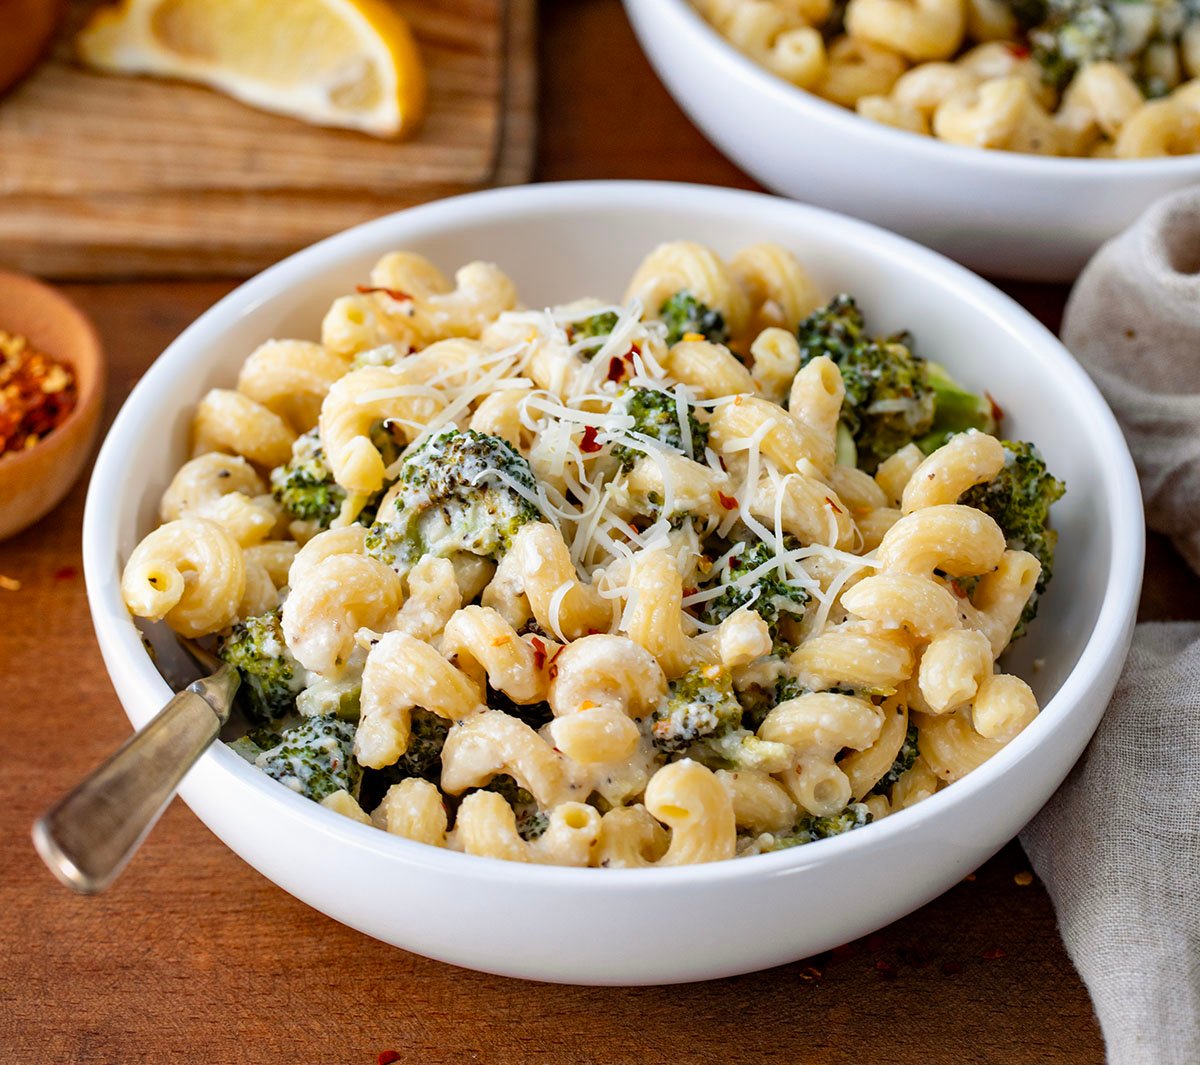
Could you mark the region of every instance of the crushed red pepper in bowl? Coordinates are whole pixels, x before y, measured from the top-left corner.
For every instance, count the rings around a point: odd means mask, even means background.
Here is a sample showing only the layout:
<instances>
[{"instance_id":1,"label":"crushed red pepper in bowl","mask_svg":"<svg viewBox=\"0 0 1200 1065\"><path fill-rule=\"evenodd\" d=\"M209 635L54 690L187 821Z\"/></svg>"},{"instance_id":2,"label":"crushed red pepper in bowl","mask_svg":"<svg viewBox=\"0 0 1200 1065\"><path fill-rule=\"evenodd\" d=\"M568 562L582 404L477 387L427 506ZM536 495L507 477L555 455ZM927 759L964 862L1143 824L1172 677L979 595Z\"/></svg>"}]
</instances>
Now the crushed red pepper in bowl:
<instances>
[{"instance_id":1,"label":"crushed red pepper in bowl","mask_svg":"<svg viewBox=\"0 0 1200 1065\"><path fill-rule=\"evenodd\" d=\"M64 421L75 407L79 395L73 368L33 348L23 336L10 334L0 329L0 456L30 448Z\"/></svg>"}]
</instances>

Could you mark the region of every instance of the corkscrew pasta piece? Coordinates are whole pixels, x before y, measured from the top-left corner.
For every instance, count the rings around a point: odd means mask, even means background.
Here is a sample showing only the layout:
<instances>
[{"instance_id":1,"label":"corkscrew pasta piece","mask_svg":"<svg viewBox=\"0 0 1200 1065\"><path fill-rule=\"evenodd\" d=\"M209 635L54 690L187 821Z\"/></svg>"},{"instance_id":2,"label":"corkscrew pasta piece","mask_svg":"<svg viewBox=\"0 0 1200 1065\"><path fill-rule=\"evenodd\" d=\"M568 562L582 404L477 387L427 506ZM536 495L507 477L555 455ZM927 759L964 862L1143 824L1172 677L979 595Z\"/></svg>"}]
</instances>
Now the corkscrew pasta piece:
<instances>
[{"instance_id":1,"label":"corkscrew pasta piece","mask_svg":"<svg viewBox=\"0 0 1200 1065\"><path fill-rule=\"evenodd\" d=\"M925 710L933 714L942 714L955 709L974 699L980 685L993 671L994 654L986 635L974 629L958 629L943 632L933 638L923 652L918 671L918 684Z\"/></svg>"},{"instance_id":2,"label":"corkscrew pasta piece","mask_svg":"<svg viewBox=\"0 0 1200 1065\"><path fill-rule=\"evenodd\" d=\"M714 399L719 397L753 393L756 387L751 372L724 346L704 340L682 340L671 347L666 360L666 367L674 379L688 385L699 399Z\"/></svg>"},{"instance_id":3,"label":"corkscrew pasta piece","mask_svg":"<svg viewBox=\"0 0 1200 1065\"><path fill-rule=\"evenodd\" d=\"M286 463L290 457L295 434L278 415L240 392L222 389L212 389L197 406L192 425L193 454L198 456L211 451L221 451L245 457L255 464L268 469Z\"/></svg>"},{"instance_id":4,"label":"corkscrew pasta piece","mask_svg":"<svg viewBox=\"0 0 1200 1065\"><path fill-rule=\"evenodd\" d=\"M850 512L827 483L793 472L781 478L763 477L749 502L750 513L771 528L777 521L784 532L807 544L817 543L840 549L851 549L858 534Z\"/></svg>"},{"instance_id":5,"label":"corkscrew pasta piece","mask_svg":"<svg viewBox=\"0 0 1200 1065\"><path fill-rule=\"evenodd\" d=\"M1005 452L999 441L989 435L973 430L956 435L917 466L905 487L901 503L902 512L907 515L926 507L955 503L967 489L992 480L1005 464Z\"/></svg>"},{"instance_id":6,"label":"corkscrew pasta piece","mask_svg":"<svg viewBox=\"0 0 1200 1065\"><path fill-rule=\"evenodd\" d=\"M664 766L655 773L646 788L644 804L650 814L669 828L671 835L667 851L655 864L663 866L695 864L732 858L736 848L736 825L732 800L725 786L709 769L687 758Z\"/></svg>"},{"instance_id":7,"label":"corkscrew pasta piece","mask_svg":"<svg viewBox=\"0 0 1200 1065\"><path fill-rule=\"evenodd\" d=\"M637 745L640 733L633 719L640 718L651 712L667 692L666 678L652 655L628 638L598 633L575 641L555 653L547 671L550 678L546 697L556 718L549 726L556 747L574 760L582 763L609 762L627 758Z\"/></svg>"},{"instance_id":8,"label":"corkscrew pasta piece","mask_svg":"<svg viewBox=\"0 0 1200 1065\"><path fill-rule=\"evenodd\" d=\"M364 811L356 799L346 789L340 789L331 793L320 801L320 805L326 808L361 824L369 826L373 824L371 817Z\"/></svg>"},{"instance_id":9,"label":"corkscrew pasta piece","mask_svg":"<svg viewBox=\"0 0 1200 1065\"><path fill-rule=\"evenodd\" d=\"M890 797L890 811L895 812L913 805L929 797L937 791L940 783L938 776L934 773L924 758L919 756L910 768L902 774L892 787Z\"/></svg>"},{"instance_id":10,"label":"corkscrew pasta piece","mask_svg":"<svg viewBox=\"0 0 1200 1065\"><path fill-rule=\"evenodd\" d=\"M970 146L1046 155L1058 155L1060 146L1059 130L1052 117L1044 110L1028 80L1019 74L984 82L976 89L963 92L950 97L937 108L933 120L933 132L943 140Z\"/></svg>"},{"instance_id":11,"label":"corkscrew pasta piece","mask_svg":"<svg viewBox=\"0 0 1200 1065\"><path fill-rule=\"evenodd\" d=\"M1144 105L1144 97L1128 73L1115 62L1098 62L1085 65L1075 76L1065 90L1056 118L1063 140L1071 154L1086 155L1102 136L1109 141L1115 140L1130 117Z\"/></svg>"},{"instance_id":12,"label":"corkscrew pasta piece","mask_svg":"<svg viewBox=\"0 0 1200 1065\"><path fill-rule=\"evenodd\" d=\"M308 554L308 549L330 534L326 532L307 543L296 557L288 577L291 591L283 605L283 634L292 653L301 664L315 673L337 673L346 666L354 646L354 635L362 628L382 628L397 612L403 599L400 580L392 568L366 555L350 553L331 553L315 563L316 553Z\"/></svg>"},{"instance_id":13,"label":"corkscrew pasta piece","mask_svg":"<svg viewBox=\"0 0 1200 1065\"><path fill-rule=\"evenodd\" d=\"M855 697L826 692L814 692L783 702L767 715L758 731L759 738L789 745L796 753L795 767L781 774L784 785L798 804L813 815L826 816L840 812L850 801L853 789L850 780L834 759L846 747L860 752L879 739L885 713L869 702Z\"/></svg>"},{"instance_id":14,"label":"corkscrew pasta piece","mask_svg":"<svg viewBox=\"0 0 1200 1065\"><path fill-rule=\"evenodd\" d=\"M965 710L961 709L946 714L934 716L916 713L912 716L919 728L921 757L938 779L950 783L961 779L1001 750L1004 744L997 740L983 737L975 730Z\"/></svg>"},{"instance_id":15,"label":"corkscrew pasta piece","mask_svg":"<svg viewBox=\"0 0 1200 1065\"><path fill-rule=\"evenodd\" d=\"M344 360L328 352L320 344L296 340L270 340L258 347L245 361L238 377L238 391L277 414L297 432L304 433L316 425L322 400L334 382L346 373L349 367Z\"/></svg>"},{"instance_id":16,"label":"corkscrew pasta piece","mask_svg":"<svg viewBox=\"0 0 1200 1065\"><path fill-rule=\"evenodd\" d=\"M762 455L774 463L783 473L795 473L804 461L810 463L819 471L826 471L833 463L833 444L808 423L764 399L754 396L738 395L731 401L714 407L709 423L709 443L719 454L732 455L747 450L751 441L756 441Z\"/></svg>"},{"instance_id":17,"label":"corkscrew pasta piece","mask_svg":"<svg viewBox=\"0 0 1200 1065\"><path fill-rule=\"evenodd\" d=\"M920 135L927 135L931 133L929 119L919 111L896 100L894 96L873 95L860 97L855 104L855 110L861 116L875 122Z\"/></svg>"},{"instance_id":18,"label":"corkscrew pasta piece","mask_svg":"<svg viewBox=\"0 0 1200 1065\"><path fill-rule=\"evenodd\" d=\"M288 582L290 569L298 553L299 545L293 541L279 540L272 540L245 548L244 556L247 563L262 567L276 588L283 588Z\"/></svg>"},{"instance_id":19,"label":"corkscrew pasta piece","mask_svg":"<svg viewBox=\"0 0 1200 1065\"><path fill-rule=\"evenodd\" d=\"M873 623L882 629L902 629L921 639L930 639L945 631L958 628L960 624L957 598L940 584L925 577L902 573L885 572L864 577L842 594L841 604L850 614Z\"/></svg>"},{"instance_id":20,"label":"corkscrew pasta piece","mask_svg":"<svg viewBox=\"0 0 1200 1065\"><path fill-rule=\"evenodd\" d=\"M468 676L455 668L430 645L402 632L388 632L368 652L362 680L361 716L355 739L355 755L360 764L380 769L393 763L407 750L411 728L411 710L420 707L450 721L458 721L484 711L482 691Z\"/></svg>"},{"instance_id":21,"label":"corkscrew pasta piece","mask_svg":"<svg viewBox=\"0 0 1200 1065\"><path fill-rule=\"evenodd\" d=\"M659 245L640 264L627 289L625 300L638 299L651 315L656 314L664 302L680 291L685 291L709 307L720 312L731 335L738 338L748 326L750 310L749 300L728 266L711 250L694 242L678 241Z\"/></svg>"},{"instance_id":22,"label":"corkscrew pasta piece","mask_svg":"<svg viewBox=\"0 0 1200 1065\"><path fill-rule=\"evenodd\" d=\"M349 492L367 496L379 491L383 484L386 467L378 448L371 438L371 430L380 423L387 423L409 441L415 437L419 428L431 418L442 404L435 390L425 385L413 383L407 367L400 371L388 367L369 366L349 372L332 385L322 404L319 420L320 435L330 468L337 483Z\"/></svg>"},{"instance_id":23,"label":"corkscrew pasta piece","mask_svg":"<svg viewBox=\"0 0 1200 1065\"><path fill-rule=\"evenodd\" d=\"M391 786L372 816L375 823L391 834L435 846L445 847L447 833L447 814L440 790L431 782L418 778L407 778Z\"/></svg>"},{"instance_id":24,"label":"corkscrew pasta piece","mask_svg":"<svg viewBox=\"0 0 1200 1065\"><path fill-rule=\"evenodd\" d=\"M827 72L825 78L815 87L817 94L845 107L854 108L860 98L867 96L886 96L907 67L906 60L893 49L853 37L840 37L827 48Z\"/></svg>"},{"instance_id":25,"label":"corkscrew pasta piece","mask_svg":"<svg viewBox=\"0 0 1200 1065\"><path fill-rule=\"evenodd\" d=\"M962 43L966 26L966 14L963 0L850 0L845 12L846 28L851 37L895 50L907 58L916 61L946 59L955 53Z\"/></svg>"},{"instance_id":26,"label":"corkscrew pasta piece","mask_svg":"<svg viewBox=\"0 0 1200 1065\"><path fill-rule=\"evenodd\" d=\"M804 641L789 657L788 662L804 685L812 689L845 688L853 690L886 691L893 690L911 674L914 656L902 634L867 631L842 626L831 628Z\"/></svg>"},{"instance_id":27,"label":"corkscrew pasta piece","mask_svg":"<svg viewBox=\"0 0 1200 1065\"><path fill-rule=\"evenodd\" d=\"M550 811L546 830L533 841L525 841L518 833L514 811L504 798L494 793L481 791L468 795L460 805L451 839L452 846L468 854L528 863L583 867L591 863L597 851L601 827L601 815L593 807L581 802L565 802Z\"/></svg>"},{"instance_id":28,"label":"corkscrew pasta piece","mask_svg":"<svg viewBox=\"0 0 1200 1065\"><path fill-rule=\"evenodd\" d=\"M787 397L800 365L801 355L797 339L792 332L778 327L769 327L760 332L752 344L750 349L753 362L751 374L755 389L759 396L777 404L782 404Z\"/></svg>"},{"instance_id":29,"label":"corkscrew pasta piece","mask_svg":"<svg viewBox=\"0 0 1200 1065\"><path fill-rule=\"evenodd\" d=\"M760 243L742 249L729 260L730 271L747 295L751 309L752 327L758 341L762 341L764 331L777 327L792 335L801 321L821 304L821 299L814 283L794 255L780 245L772 243ZM824 49L821 45L821 70L817 77L824 72Z\"/></svg>"},{"instance_id":30,"label":"corkscrew pasta piece","mask_svg":"<svg viewBox=\"0 0 1200 1065\"><path fill-rule=\"evenodd\" d=\"M408 595L391 626L394 630L405 632L418 639L431 643L440 637L447 624L462 605L463 599L453 563L449 560L426 555L407 574Z\"/></svg>"},{"instance_id":31,"label":"corkscrew pasta piece","mask_svg":"<svg viewBox=\"0 0 1200 1065\"><path fill-rule=\"evenodd\" d=\"M585 801L590 791L585 775L577 773L573 765L527 724L500 711L488 710L462 718L449 734L442 750L441 788L448 794L460 794L468 789L482 787L497 775L508 775L533 796L540 808L547 809L565 802Z\"/></svg>"},{"instance_id":32,"label":"corkscrew pasta piece","mask_svg":"<svg viewBox=\"0 0 1200 1065\"><path fill-rule=\"evenodd\" d=\"M785 788L771 776L762 772L717 770L716 775L731 797L736 825L756 833L787 831L797 822L797 807Z\"/></svg>"},{"instance_id":33,"label":"corkscrew pasta piece","mask_svg":"<svg viewBox=\"0 0 1200 1065\"><path fill-rule=\"evenodd\" d=\"M161 525L140 542L128 559L121 580L122 596L132 615L165 623L181 636L195 638L217 632L231 625L237 618L246 583L245 566L242 548L219 524L202 518L184 518Z\"/></svg>"},{"instance_id":34,"label":"corkscrew pasta piece","mask_svg":"<svg viewBox=\"0 0 1200 1065\"><path fill-rule=\"evenodd\" d=\"M187 517L206 518L221 526L241 545L248 546L262 541L272 533L276 523L276 514L259 500L267 490L264 482L243 457L211 452L188 461L180 468L161 500L159 511L161 521L168 522Z\"/></svg>"},{"instance_id":35,"label":"corkscrew pasta piece","mask_svg":"<svg viewBox=\"0 0 1200 1065\"><path fill-rule=\"evenodd\" d=\"M1200 109L1172 97L1144 104L1127 119L1116 138L1114 150L1117 158L1132 159L1191 154L1200 151Z\"/></svg>"},{"instance_id":36,"label":"corkscrew pasta piece","mask_svg":"<svg viewBox=\"0 0 1200 1065\"><path fill-rule=\"evenodd\" d=\"M916 444L908 444L880 463L875 474L875 481L883 491L890 506L899 508L906 487L916 469L924 461L925 455Z\"/></svg>"},{"instance_id":37,"label":"corkscrew pasta piece","mask_svg":"<svg viewBox=\"0 0 1200 1065\"><path fill-rule=\"evenodd\" d=\"M985 738L1007 743L1032 722L1039 712L1036 698L1026 682L1017 677L1006 674L991 674L984 678L972 704L972 721L977 732Z\"/></svg>"},{"instance_id":38,"label":"corkscrew pasta piece","mask_svg":"<svg viewBox=\"0 0 1200 1065\"><path fill-rule=\"evenodd\" d=\"M746 0L734 6L722 24L722 32L733 45L767 69L802 88L811 88L825 72L825 51L823 39L819 31L805 24L795 15L791 16L779 5L769 0Z\"/></svg>"},{"instance_id":39,"label":"corkscrew pasta piece","mask_svg":"<svg viewBox=\"0 0 1200 1065\"><path fill-rule=\"evenodd\" d=\"M446 624L441 642L441 652L471 678L481 691L486 681L518 703L527 704L545 700L550 686L544 643L540 650L517 634L511 625L495 609L468 605L457 611Z\"/></svg>"},{"instance_id":40,"label":"corkscrew pasta piece","mask_svg":"<svg viewBox=\"0 0 1200 1065\"><path fill-rule=\"evenodd\" d=\"M972 576L989 572L998 565L1006 549L1004 535L994 520L976 509L956 504L943 504L923 508L901 518L885 535L876 553L876 560L881 568L909 574L931 575L935 569L955 577Z\"/></svg>"},{"instance_id":41,"label":"corkscrew pasta piece","mask_svg":"<svg viewBox=\"0 0 1200 1065\"><path fill-rule=\"evenodd\" d=\"M838 766L845 775L850 784L850 794L854 800L861 801L892 768L906 739L909 718L908 709L903 700L893 697L882 704L882 726L877 738L870 746L850 752L838 762Z\"/></svg>"},{"instance_id":42,"label":"corkscrew pasta piece","mask_svg":"<svg viewBox=\"0 0 1200 1065\"><path fill-rule=\"evenodd\" d=\"M565 641L598 631L607 631L612 623L612 609L593 587L580 581L571 562L569 551L557 530L547 523L531 522L517 532L510 548L498 565L493 579L484 591L481 605L495 609L516 629L523 628L531 615L543 630Z\"/></svg>"},{"instance_id":43,"label":"corkscrew pasta piece","mask_svg":"<svg viewBox=\"0 0 1200 1065\"><path fill-rule=\"evenodd\" d=\"M638 868L657 863L666 852L670 841L670 836L660 823L652 817L642 804L615 808L603 814L595 864L605 868Z\"/></svg>"},{"instance_id":44,"label":"corkscrew pasta piece","mask_svg":"<svg viewBox=\"0 0 1200 1065\"><path fill-rule=\"evenodd\" d=\"M997 657L1009 643L1026 605L1034 593L1042 567L1035 556L1025 551L1005 551L995 569L981 577L968 604L961 605L966 622L986 634L992 648L993 655Z\"/></svg>"}]
</instances>

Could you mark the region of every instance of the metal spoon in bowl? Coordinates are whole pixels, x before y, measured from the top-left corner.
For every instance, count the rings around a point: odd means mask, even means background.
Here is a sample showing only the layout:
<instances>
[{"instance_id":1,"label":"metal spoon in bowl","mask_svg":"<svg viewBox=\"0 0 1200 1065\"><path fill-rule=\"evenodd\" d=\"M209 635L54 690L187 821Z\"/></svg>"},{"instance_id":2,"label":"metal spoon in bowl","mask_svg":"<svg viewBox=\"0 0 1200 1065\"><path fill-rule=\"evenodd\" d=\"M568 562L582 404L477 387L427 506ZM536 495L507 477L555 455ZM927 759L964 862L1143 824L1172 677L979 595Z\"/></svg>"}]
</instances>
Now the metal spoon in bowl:
<instances>
[{"instance_id":1,"label":"metal spoon in bowl","mask_svg":"<svg viewBox=\"0 0 1200 1065\"><path fill-rule=\"evenodd\" d=\"M174 795L182 779L227 723L239 681L238 672L193 642L180 637L180 643L202 669L210 674L186 686L149 722L33 825L32 838L40 857L62 883L83 895L102 892L122 871Z\"/></svg>"}]
</instances>

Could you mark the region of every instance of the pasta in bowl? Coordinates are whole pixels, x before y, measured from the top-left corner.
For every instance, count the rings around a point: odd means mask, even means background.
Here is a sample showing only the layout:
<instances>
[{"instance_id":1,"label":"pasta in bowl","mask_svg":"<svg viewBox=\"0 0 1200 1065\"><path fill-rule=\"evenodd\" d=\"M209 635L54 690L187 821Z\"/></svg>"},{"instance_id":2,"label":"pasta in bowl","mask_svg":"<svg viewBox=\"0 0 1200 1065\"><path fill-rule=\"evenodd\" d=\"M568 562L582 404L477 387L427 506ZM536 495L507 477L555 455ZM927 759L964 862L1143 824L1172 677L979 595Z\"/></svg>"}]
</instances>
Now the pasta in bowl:
<instances>
[{"instance_id":1,"label":"pasta in bowl","mask_svg":"<svg viewBox=\"0 0 1200 1065\"><path fill-rule=\"evenodd\" d=\"M589 298L539 311L517 309L517 287L496 266L475 261L459 269L457 289L425 257L398 251L380 259L360 292L337 299L323 321L321 341L269 340L246 359L235 390L210 390L192 418L193 458L175 475L159 509L165 522L134 549L121 580L129 610L189 637L217 636L218 653L240 671L242 713L256 728L232 746L283 785L359 821L423 843L517 861L607 867L704 862L816 842L908 806L971 771L1031 723L1039 708L1029 686L994 663L1033 616L1054 555L1048 510L1063 490L1031 444L997 440L997 408L915 354L911 337L873 337L851 295L824 302L794 254L774 243L742 248L727 262L699 243L675 241L648 253L619 305Z\"/></svg>"},{"instance_id":2,"label":"pasta in bowl","mask_svg":"<svg viewBox=\"0 0 1200 1065\"><path fill-rule=\"evenodd\" d=\"M1097 501L1131 489L1127 458L1099 439L1115 474L1057 440L1056 423L1103 438L1112 421L1076 367L1032 323L1000 324L1019 314L998 295L927 252L847 220L745 194L619 183L487 194L399 215L319 246L245 287L227 313L193 327L194 351L222 351L208 366L168 353L148 383L195 396L193 410L172 412L171 451L126 499L118 540L104 511L89 509L89 582L104 651L134 722L147 718L163 685L141 648L127 611L216 644L242 674L243 735L202 759L182 794L226 841L279 883L341 919L410 949L519 976L602 982L663 981L741 971L826 947L924 900L1004 841L1052 789L1086 739L1120 666L1137 568L1089 589L1086 563L1111 548L1138 555L1136 532L1096 513ZM787 908L846 893L845 913L777 942L738 920L710 949L674 952L640 908L667 885L697 918L734 892ZM526 950L469 900L479 891L552 930L553 945ZM393 892L411 902L431 891L454 901L466 933L420 921L383 900ZM957 313L981 353L1006 351L1014 364L954 360ZM1045 413L1017 388L1032 359L1048 359ZM896 876L899 905L852 886L869 869ZM122 415L105 450L116 455L147 428ZM565 231L590 252L583 265L549 249ZM931 847L916 866L900 846L916 830ZM1047 591L1056 528L1066 543ZM510 245L511 274L489 264ZM241 297L263 318L237 319ZM632 233L650 254L629 260ZM452 282L433 263L461 267Z\"/></svg>"}]
</instances>

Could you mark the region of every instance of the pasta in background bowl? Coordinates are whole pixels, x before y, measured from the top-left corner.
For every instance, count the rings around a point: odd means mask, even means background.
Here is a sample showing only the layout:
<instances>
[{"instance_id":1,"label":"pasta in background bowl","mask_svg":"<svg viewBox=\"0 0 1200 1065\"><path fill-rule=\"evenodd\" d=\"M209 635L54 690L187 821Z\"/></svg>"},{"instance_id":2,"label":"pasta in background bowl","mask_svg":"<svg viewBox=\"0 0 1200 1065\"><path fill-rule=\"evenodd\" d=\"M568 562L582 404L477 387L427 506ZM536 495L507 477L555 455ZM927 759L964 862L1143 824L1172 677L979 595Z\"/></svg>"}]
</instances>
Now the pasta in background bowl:
<instances>
[{"instance_id":1,"label":"pasta in background bowl","mask_svg":"<svg viewBox=\"0 0 1200 1065\"><path fill-rule=\"evenodd\" d=\"M323 809L259 770L304 791L314 780L285 721L281 745L209 751L183 785L183 798L231 847L281 886L336 918L404 948L494 972L571 982L638 983L704 978L759 968L833 946L920 905L1008 840L1061 780L1097 723L1126 649L1141 572L1140 506L1132 467L1112 418L1086 377L1045 331L1002 295L937 256L862 224L751 194L671 185L600 183L482 193L381 219L301 253L239 289L190 328L147 374L113 427L98 464L84 528L89 595L104 656L131 721L142 725L169 695L120 599L121 568L131 606L194 635L226 629L237 617L269 617L284 581L282 639L307 673L298 728L321 729ZM837 291L854 291L867 311L870 350L909 343L897 331L914 326L916 352L1006 408L1006 435L1036 441L1070 490L1053 512L1064 550L1037 620L993 675L991 666L1026 599L963 626L957 616L982 594L946 583L995 568L1027 590L1038 574L982 511L953 502L968 483L988 484L1006 458L986 432L960 434L903 464L924 472L906 491L897 464L866 456L888 425L839 424L841 372L825 357L803 359L790 329L858 328L845 300L813 310ZM914 673L912 651L981 632L997 716L937 715L962 697L897 693ZM446 815L435 784L411 772L369 801L341 773L348 743L371 773L419 751L436 719L453 719L437 782L460 806L445 850ZM716 729L734 681L745 696L748 664L786 659L808 694L789 692L752 728ZM996 757L912 808L896 790L932 793L941 756L934 732L955 719ZM341 494L299 517L296 507L315 449L292 438L312 421ZM901 705L922 703L928 785L913 788L912 759L870 796L905 744ZM171 559L200 536L185 565L238 585L210 595L194 576L172 607L140 602L171 585ZM573 304L553 316L504 308L567 305L581 293L620 294L646 248L662 243L633 281L628 305ZM665 890L684 919L710 922L702 942L680 941L652 918ZM357 738L336 681L356 668L363 679ZM294 524L285 535L255 467L269 470ZM944 528L903 533L931 517L973 517L970 536ZM435 280L429 264L473 263L455 291ZM401 425L395 455L374 429L383 405ZM836 436L850 446L877 477L834 463ZM712 575L687 573L699 527L708 553ZM816 831L815 817L859 821L880 820L843 832ZM164 674L173 672L169 636L150 626ZM530 822L502 772L534 795ZM554 477L564 453L590 485ZM769 572L772 611L748 611ZM461 490L484 479L505 489L481 499ZM838 837L791 847L779 832ZM801 359L791 415L778 406ZM733 350L756 346L751 370L727 352ZM752 548L767 553L749 569L733 570ZM857 638L833 653L830 630ZM432 899L453 921L428 920ZM503 710L480 705L494 687ZM755 499L773 485L780 505Z\"/></svg>"},{"instance_id":2,"label":"pasta in background bowl","mask_svg":"<svg viewBox=\"0 0 1200 1065\"><path fill-rule=\"evenodd\" d=\"M1051 4L1038 52L1053 69L1054 84L1047 84L1024 44L1009 43L1019 33L1012 10L1028 13L1036 3L1008 5L1001 0L852 0L849 5L808 0L624 0L639 40L664 83L697 125L737 164L775 191L866 218L928 244L985 273L1040 280L1070 280L1103 241L1121 231L1158 196L1200 181L1200 80L1185 80L1200 61L1200 22L1172 0L1125 6L1145 13L1125 30L1086 25L1086 12L1057 25L1070 3ZM1120 60L1077 64L1086 28L1117 34L1117 45L1096 53ZM1124 57L1121 35L1141 40L1155 33L1166 37ZM843 11L851 37L836 33ZM1146 100L1143 91L1170 93Z\"/></svg>"}]
</instances>

